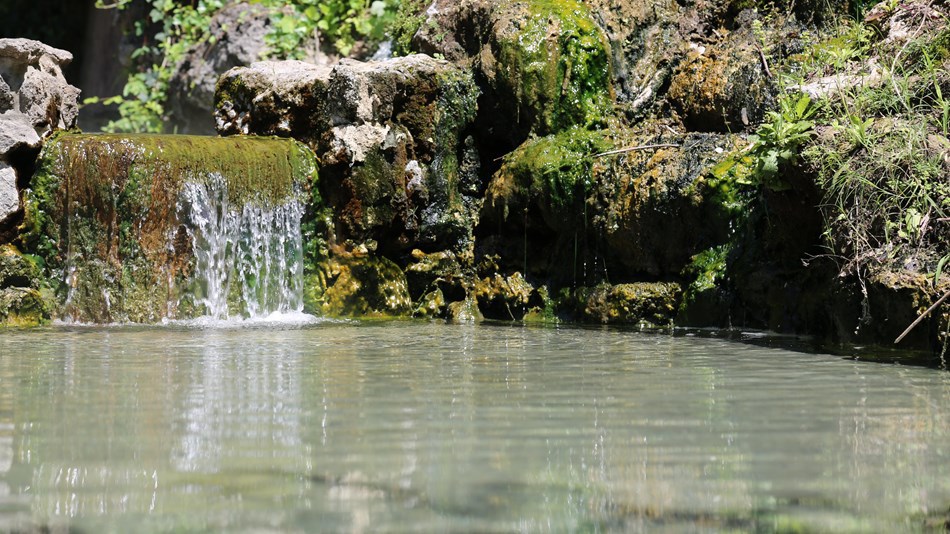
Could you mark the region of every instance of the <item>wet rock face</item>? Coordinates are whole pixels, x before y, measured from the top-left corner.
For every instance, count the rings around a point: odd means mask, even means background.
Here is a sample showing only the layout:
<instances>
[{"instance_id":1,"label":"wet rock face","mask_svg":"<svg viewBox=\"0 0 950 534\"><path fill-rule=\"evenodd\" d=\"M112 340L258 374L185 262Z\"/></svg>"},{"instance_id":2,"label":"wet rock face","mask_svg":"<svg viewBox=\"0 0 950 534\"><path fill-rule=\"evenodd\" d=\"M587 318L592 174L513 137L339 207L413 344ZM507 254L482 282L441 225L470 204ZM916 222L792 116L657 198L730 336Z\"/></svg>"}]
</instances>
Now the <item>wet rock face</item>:
<instances>
[{"instance_id":1,"label":"wet rock face","mask_svg":"<svg viewBox=\"0 0 950 534\"><path fill-rule=\"evenodd\" d=\"M409 295L405 276L398 266L386 258L360 255L338 255L327 263L327 286L323 294L320 312L325 315L334 317L343 316L403 316L410 312L412 301Z\"/></svg>"},{"instance_id":2,"label":"wet rock face","mask_svg":"<svg viewBox=\"0 0 950 534\"><path fill-rule=\"evenodd\" d=\"M736 17L737 27L731 31L725 30L712 40L695 40L690 43L685 58L672 76L668 96L671 105L680 112L687 127L697 131L741 131L759 123L777 91L763 46L767 42L778 42L793 47L799 29L786 23L786 27L766 27L762 18L750 9Z\"/></svg>"},{"instance_id":3,"label":"wet rock face","mask_svg":"<svg viewBox=\"0 0 950 534\"><path fill-rule=\"evenodd\" d=\"M609 285L605 284L592 288L583 288L576 292L577 311L582 318L588 321L609 324L632 324L650 327L659 327L671 325L676 314L681 293L681 287L675 283L652 282Z\"/></svg>"},{"instance_id":4,"label":"wet rock face","mask_svg":"<svg viewBox=\"0 0 950 534\"><path fill-rule=\"evenodd\" d=\"M611 53L610 43L591 11L585 4L574 0L533 0L517 2L482 0L459 2L437 0L429 5L411 42L414 50L441 54L450 59L472 65L485 92L480 102L483 132L514 147L530 134L545 135L574 126L602 125L613 104Z\"/></svg>"},{"instance_id":5,"label":"wet rock face","mask_svg":"<svg viewBox=\"0 0 950 534\"><path fill-rule=\"evenodd\" d=\"M218 131L224 135L246 133L291 136L305 141L316 150L321 162L320 192L334 209L336 238L339 243L378 242L381 252L395 254L417 248L464 250L471 245L480 189L477 151L466 131L475 116L477 93L471 74L447 62L422 55L366 63L345 59L330 69L297 62L264 62L231 70L218 83L215 114Z\"/></svg>"},{"instance_id":6,"label":"wet rock face","mask_svg":"<svg viewBox=\"0 0 950 534\"><path fill-rule=\"evenodd\" d=\"M22 255L11 245L1 245L0 250L0 326L35 326L50 320L50 303L40 290L41 271L35 260Z\"/></svg>"},{"instance_id":7,"label":"wet rock face","mask_svg":"<svg viewBox=\"0 0 950 534\"><path fill-rule=\"evenodd\" d=\"M512 268L524 268L529 272L546 272L562 282L590 284L612 271L617 276L677 276L695 253L722 240L727 232L729 213L722 210L721 202L702 177L738 141L732 136L709 134L676 136L660 128L638 131L615 128L594 132L576 129L529 141L510 154L489 184L483 211L483 228L499 228L497 243L515 243L526 248L522 254L494 247L491 240L485 240L479 255L515 256ZM617 147L647 147L630 153L597 155Z\"/></svg>"},{"instance_id":8,"label":"wet rock face","mask_svg":"<svg viewBox=\"0 0 950 534\"><path fill-rule=\"evenodd\" d=\"M27 181L32 170L32 161L40 149L41 139L55 129L73 128L77 117L79 90L66 82L61 69L73 59L71 53L27 39L0 39L0 241L8 234L13 220L20 213L19 186Z\"/></svg>"},{"instance_id":9,"label":"wet rock face","mask_svg":"<svg viewBox=\"0 0 950 534\"><path fill-rule=\"evenodd\" d=\"M120 321L155 322L165 318L187 318L207 313L197 299L210 294L194 280L199 246L215 238L229 241L232 252L239 245L225 232L229 214L266 211L285 204L307 190L315 172L312 152L292 140L260 138L216 138L193 136L78 134L66 132L49 139L41 154L26 198L22 240L23 250L42 258L46 269L44 276L54 288L59 305L56 316L84 322L105 323ZM229 268L234 267L234 256L219 255L212 246L202 253L215 256ZM218 234L209 236L200 233L202 225Z\"/></svg>"}]
</instances>

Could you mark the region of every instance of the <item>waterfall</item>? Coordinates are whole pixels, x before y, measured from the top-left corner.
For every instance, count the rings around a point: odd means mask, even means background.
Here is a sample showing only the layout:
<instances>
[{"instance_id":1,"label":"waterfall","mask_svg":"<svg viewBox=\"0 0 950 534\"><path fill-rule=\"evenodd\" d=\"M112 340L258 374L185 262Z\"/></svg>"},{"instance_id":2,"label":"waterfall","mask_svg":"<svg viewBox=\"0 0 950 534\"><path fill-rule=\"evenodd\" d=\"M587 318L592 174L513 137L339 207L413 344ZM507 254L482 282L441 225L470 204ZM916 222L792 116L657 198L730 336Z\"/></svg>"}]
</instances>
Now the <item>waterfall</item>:
<instances>
[{"instance_id":1,"label":"waterfall","mask_svg":"<svg viewBox=\"0 0 950 534\"><path fill-rule=\"evenodd\" d=\"M181 218L188 226L194 253L193 298L197 305L204 308L206 316L214 320L222 320L234 318L261 319L276 314L300 313L303 309L303 253L301 227L303 208L301 201L292 198L279 205L249 202L241 206L230 206L227 181L220 174L211 173L208 180L187 183L181 191L177 208Z\"/></svg>"}]
</instances>

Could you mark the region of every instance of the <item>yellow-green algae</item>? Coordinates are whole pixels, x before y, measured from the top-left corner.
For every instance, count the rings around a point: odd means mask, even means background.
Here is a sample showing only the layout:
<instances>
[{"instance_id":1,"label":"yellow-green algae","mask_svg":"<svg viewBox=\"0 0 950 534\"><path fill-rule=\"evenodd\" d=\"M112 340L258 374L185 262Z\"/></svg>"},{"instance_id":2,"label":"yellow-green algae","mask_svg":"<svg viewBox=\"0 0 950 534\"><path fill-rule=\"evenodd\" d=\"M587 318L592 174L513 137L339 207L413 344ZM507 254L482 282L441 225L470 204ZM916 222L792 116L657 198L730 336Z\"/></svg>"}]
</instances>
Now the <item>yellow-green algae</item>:
<instances>
[{"instance_id":1,"label":"yellow-green algae","mask_svg":"<svg viewBox=\"0 0 950 534\"><path fill-rule=\"evenodd\" d=\"M23 255L13 245L0 245L0 327L23 327L36 326L46 323L50 318L50 299L45 287L41 283L41 259L27 255Z\"/></svg>"},{"instance_id":2,"label":"yellow-green algae","mask_svg":"<svg viewBox=\"0 0 950 534\"><path fill-rule=\"evenodd\" d=\"M266 207L279 205L294 197L302 200L316 173L316 161L310 150L295 141L273 138L90 134L61 133L46 143L25 200L25 216L21 234L26 249L42 258L60 304L59 315L83 321L100 322L126 321L153 322L166 317L188 317L196 312L180 300L194 265L186 222L179 220L178 201L185 183L210 182L216 174L227 183L228 203L236 208L249 203Z\"/></svg>"}]
</instances>

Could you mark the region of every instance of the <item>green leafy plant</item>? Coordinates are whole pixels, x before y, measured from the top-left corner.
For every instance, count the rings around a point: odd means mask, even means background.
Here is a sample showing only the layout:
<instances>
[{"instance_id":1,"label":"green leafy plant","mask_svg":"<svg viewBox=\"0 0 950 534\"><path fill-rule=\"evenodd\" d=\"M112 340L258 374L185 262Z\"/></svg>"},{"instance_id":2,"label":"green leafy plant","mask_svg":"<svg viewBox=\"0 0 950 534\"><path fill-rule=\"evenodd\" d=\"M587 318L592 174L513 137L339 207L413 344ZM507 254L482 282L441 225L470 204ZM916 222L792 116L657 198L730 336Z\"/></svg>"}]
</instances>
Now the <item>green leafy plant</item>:
<instances>
[{"instance_id":1,"label":"green leafy plant","mask_svg":"<svg viewBox=\"0 0 950 534\"><path fill-rule=\"evenodd\" d=\"M775 189L785 188L780 180L776 180L782 165L789 164L796 165L799 154L799 147L808 141L813 135L814 122L810 120L815 110L808 95L803 94L796 98L788 94L780 99L780 111L769 111L766 115L766 119L759 127L754 135L750 136L751 143L748 149L749 154L754 158L754 176L761 183Z\"/></svg>"},{"instance_id":2,"label":"green leafy plant","mask_svg":"<svg viewBox=\"0 0 950 534\"><path fill-rule=\"evenodd\" d=\"M290 2L271 0L265 0L261 3L277 8L287 5L289 9L275 11L275 19L273 29L267 37L271 57L295 58L299 59L303 55L301 44L316 33L328 40L341 55L346 56L352 52L355 45L359 40L378 41L384 37L387 29L395 20L399 2L395 0L330 0L326 1L310 0L297 0Z\"/></svg>"}]
</instances>

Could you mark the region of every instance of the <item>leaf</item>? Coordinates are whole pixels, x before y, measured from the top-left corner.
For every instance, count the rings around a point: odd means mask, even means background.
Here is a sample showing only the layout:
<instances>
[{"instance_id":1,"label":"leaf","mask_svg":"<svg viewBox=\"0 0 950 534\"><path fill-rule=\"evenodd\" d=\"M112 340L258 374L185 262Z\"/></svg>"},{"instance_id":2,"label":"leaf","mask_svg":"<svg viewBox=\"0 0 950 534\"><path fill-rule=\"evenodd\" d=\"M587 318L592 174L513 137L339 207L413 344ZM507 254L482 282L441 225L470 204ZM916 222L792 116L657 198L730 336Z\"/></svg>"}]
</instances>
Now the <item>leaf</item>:
<instances>
[{"instance_id":1,"label":"leaf","mask_svg":"<svg viewBox=\"0 0 950 534\"><path fill-rule=\"evenodd\" d=\"M795 114L799 117L804 117L807 109L811 102L810 98L807 94L803 94L801 98L798 101L795 106Z\"/></svg>"},{"instance_id":2,"label":"leaf","mask_svg":"<svg viewBox=\"0 0 950 534\"><path fill-rule=\"evenodd\" d=\"M950 254L947 254L940 259L936 267L933 282L935 288L938 283L944 267L950 258Z\"/></svg>"}]
</instances>

